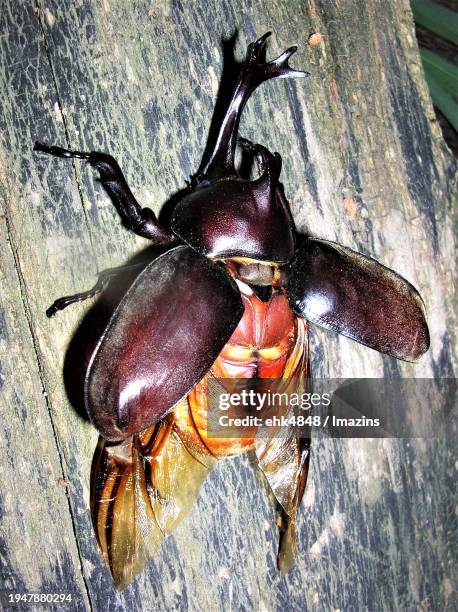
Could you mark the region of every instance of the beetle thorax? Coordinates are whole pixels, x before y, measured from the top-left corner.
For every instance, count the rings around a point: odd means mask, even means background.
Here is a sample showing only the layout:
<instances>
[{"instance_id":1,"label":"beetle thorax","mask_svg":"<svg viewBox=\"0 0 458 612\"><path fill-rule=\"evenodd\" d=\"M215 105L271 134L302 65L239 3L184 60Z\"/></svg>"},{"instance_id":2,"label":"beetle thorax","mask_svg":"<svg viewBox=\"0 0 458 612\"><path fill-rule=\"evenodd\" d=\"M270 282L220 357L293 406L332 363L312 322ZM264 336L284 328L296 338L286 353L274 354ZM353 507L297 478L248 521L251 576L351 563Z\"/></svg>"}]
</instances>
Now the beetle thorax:
<instances>
[{"instance_id":1,"label":"beetle thorax","mask_svg":"<svg viewBox=\"0 0 458 612\"><path fill-rule=\"evenodd\" d=\"M280 277L280 267L277 263L261 261L247 258L232 258L224 261L230 274L237 280L239 280L249 285L266 286L270 286L275 287L279 285Z\"/></svg>"}]
</instances>

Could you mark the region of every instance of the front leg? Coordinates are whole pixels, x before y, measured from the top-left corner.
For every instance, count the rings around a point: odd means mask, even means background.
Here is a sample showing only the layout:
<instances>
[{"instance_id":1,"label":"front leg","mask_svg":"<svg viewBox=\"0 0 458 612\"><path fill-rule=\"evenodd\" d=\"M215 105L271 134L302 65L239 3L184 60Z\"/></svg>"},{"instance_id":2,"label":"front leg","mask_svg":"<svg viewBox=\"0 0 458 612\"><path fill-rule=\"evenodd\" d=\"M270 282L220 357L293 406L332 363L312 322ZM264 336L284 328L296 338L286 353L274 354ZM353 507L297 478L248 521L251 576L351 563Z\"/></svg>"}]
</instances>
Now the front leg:
<instances>
[{"instance_id":1,"label":"front leg","mask_svg":"<svg viewBox=\"0 0 458 612\"><path fill-rule=\"evenodd\" d=\"M160 225L153 211L148 208L142 208L134 197L116 160L110 155L97 152L88 152L74 151L55 146L51 146L35 141L34 150L39 151L59 157L83 159L100 172L100 180L120 215L124 225L138 235L153 241L155 245L171 245L178 241L171 231Z\"/></svg>"}]
</instances>

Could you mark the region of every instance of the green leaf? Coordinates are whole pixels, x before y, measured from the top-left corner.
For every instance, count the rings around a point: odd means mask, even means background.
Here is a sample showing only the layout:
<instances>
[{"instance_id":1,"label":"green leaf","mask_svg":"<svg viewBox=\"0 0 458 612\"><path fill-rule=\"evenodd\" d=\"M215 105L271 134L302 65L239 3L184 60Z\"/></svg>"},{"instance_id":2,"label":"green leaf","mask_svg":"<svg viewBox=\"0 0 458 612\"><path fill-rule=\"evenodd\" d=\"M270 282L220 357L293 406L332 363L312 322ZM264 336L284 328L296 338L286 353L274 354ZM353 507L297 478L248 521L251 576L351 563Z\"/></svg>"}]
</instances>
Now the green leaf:
<instances>
[{"instance_id":1,"label":"green leaf","mask_svg":"<svg viewBox=\"0 0 458 612\"><path fill-rule=\"evenodd\" d=\"M425 72L427 71L445 90L453 96L458 97L458 67L445 60L435 53L426 49L420 49L420 55Z\"/></svg>"},{"instance_id":2,"label":"green leaf","mask_svg":"<svg viewBox=\"0 0 458 612\"><path fill-rule=\"evenodd\" d=\"M429 70L425 66L425 73L426 79L434 105L443 113L457 132L458 132L458 105L450 94L445 90L437 79L433 76Z\"/></svg>"},{"instance_id":3,"label":"green leaf","mask_svg":"<svg viewBox=\"0 0 458 612\"><path fill-rule=\"evenodd\" d=\"M440 36L458 45L458 13L443 6L427 0L411 0L411 5L415 21L419 25L428 29Z\"/></svg>"}]
</instances>

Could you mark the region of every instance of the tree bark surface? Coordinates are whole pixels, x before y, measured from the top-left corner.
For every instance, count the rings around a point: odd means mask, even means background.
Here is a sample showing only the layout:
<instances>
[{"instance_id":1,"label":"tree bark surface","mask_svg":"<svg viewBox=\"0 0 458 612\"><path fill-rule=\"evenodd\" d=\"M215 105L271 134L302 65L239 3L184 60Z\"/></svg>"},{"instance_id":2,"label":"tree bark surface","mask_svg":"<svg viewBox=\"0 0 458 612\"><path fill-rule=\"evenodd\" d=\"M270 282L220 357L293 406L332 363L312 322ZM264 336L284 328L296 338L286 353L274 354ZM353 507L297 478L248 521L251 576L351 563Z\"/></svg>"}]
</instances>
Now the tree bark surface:
<instances>
[{"instance_id":1,"label":"tree bark surface","mask_svg":"<svg viewBox=\"0 0 458 612\"><path fill-rule=\"evenodd\" d=\"M274 31L267 53L272 58L292 43L300 46L291 63L312 73L307 80L269 82L256 91L243 114L241 134L283 155L282 179L299 229L371 255L415 284L426 303L432 341L428 354L417 364L400 363L335 334L312 328L312 369L315 377L453 377L457 367L453 204L456 197L456 162L442 140L422 72L408 0L209 1L196 3L107 0L44 1L4 0L0 16L0 85L3 105L0 115L1 346L2 424L1 433L1 588L17 592L72 592L74 610L451 610L457 604L452 591L453 467L454 432L442 439L318 439L314 442L308 486L300 511L298 562L286 576L276 570L277 535L272 504L248 457L223 461L207 480L191 514L132 585L117 594L99 552L89 513L90 467L98 433L77 414L66 394L62 375L67 347L91 303L79 303L48 320L44 311L58 297L90 288L98 270L122 264L149 245L123 228L117 214L90 168L77 161L59 160L32 153L34 139L75 149L109 151L119 162L136 197L156 211L197 170L204 149L222 70L222 41L239 32L234 54L241 60L247 43L268 30ZM312 32L321 32L322 42L314 47L306 43Z\"/></svg>"}]
</instances>

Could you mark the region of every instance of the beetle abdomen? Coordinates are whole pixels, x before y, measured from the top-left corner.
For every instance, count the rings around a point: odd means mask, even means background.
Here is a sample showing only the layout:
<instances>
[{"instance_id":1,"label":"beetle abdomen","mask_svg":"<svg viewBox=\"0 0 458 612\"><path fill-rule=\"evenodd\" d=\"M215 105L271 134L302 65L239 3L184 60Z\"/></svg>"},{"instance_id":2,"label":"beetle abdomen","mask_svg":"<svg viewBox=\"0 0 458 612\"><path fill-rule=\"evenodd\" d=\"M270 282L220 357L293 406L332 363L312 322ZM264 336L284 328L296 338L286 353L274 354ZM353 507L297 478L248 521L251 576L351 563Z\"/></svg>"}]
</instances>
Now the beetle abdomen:
<instances>
[{"instance_id":1,"label":"beetle abdomen","mask_svg":"<svg viewBox=\"0 0 458 612\"><path fill-rule=\"evenodd\" d=\"M274 292L268 302L262 302L247 285L237 282L241 291L244 308L244 313L238 325L227 343L223 348L212 368L213 374L219 378L281 378L297 338L297 321L290 308L287 299L283 293Z\"/></svg>"},{"instance_id":2,"label":"beetle abdomen","mask_svg":"<svg viewBox=\"0 0 458 612\"><path fill-rule=\"evenodd\" d=\"M234 386L237 379L268 379L267 386L271 391L276 391L285 379L299 378L305 375L304 369L308 356L305 349L306 323L294 316L284 294L275 290L268 302L262 302L246 284L237 281L241 291L244 308L243 316L231 337L218 356L209 372L191 392L186 401L179 404L175 411L176 417L176 426L186 438L187 442L199 450L220 458L239 454L254 447L256 430L246 429L241 437L216 437L215 433L208 435L208 428L213 420L209 414L209 410L217 411L215 392L219 384L226 390Z\"/></svg>"}]
</instances>

